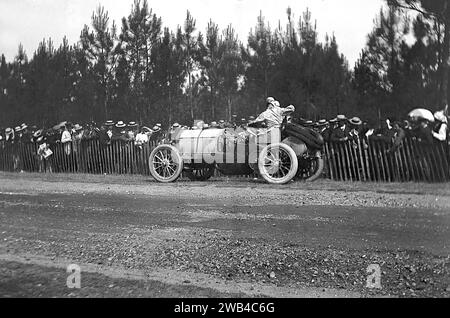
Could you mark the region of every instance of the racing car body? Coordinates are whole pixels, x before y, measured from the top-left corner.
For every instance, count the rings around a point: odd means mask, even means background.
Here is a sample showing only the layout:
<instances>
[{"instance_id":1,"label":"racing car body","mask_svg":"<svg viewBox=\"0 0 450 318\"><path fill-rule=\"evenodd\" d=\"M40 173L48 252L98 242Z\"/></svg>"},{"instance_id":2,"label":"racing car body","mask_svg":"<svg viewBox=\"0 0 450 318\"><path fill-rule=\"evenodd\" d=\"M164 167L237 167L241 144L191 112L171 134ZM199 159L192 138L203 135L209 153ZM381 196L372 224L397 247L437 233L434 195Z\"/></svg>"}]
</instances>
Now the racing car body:
<instances>
[{"instance_id":1,"label":"racing car body","mask_svg":"<svg viewBox=\"0 0 450 318\"><path fill-rule=\"evenodd\" d=\"M216 128L198 129L179 129L171 133L169 140L155 148L150 155L149 164L151 174L158 182L174 182L184 171L191 180L208 180L217 168L224 175L250 175L256 172L268 182L274 184L284 184L290 182L297 174L299 170L299 160L309 153L307 144L301 140L301 135L287 136L283 133L283 129L277 128L266 129L262 128L251 128L247 127L236 129L231 128L223 129Z\"/></svg>"}]
</instances>

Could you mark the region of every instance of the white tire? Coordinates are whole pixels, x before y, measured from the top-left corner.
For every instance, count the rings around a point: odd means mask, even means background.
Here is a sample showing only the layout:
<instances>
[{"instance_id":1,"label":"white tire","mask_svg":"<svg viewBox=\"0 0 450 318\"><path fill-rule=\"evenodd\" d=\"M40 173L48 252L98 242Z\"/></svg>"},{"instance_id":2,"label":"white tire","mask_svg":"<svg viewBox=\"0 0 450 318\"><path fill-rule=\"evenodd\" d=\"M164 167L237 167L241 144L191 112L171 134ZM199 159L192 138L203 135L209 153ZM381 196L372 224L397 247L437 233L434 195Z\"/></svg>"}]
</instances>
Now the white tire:
<instances>
[{"instance_id":1,"label":"white tire","mask_svg":"<svg viewBox=\"0 0 450 318\"><path fill-rule=\"evenodd\" d=\"M177 180L181 174L183 169L183 162L181 156L176 148L170 145L165 144L156 147L150 155L149 160L149 169L151 174L158 182L167 183L173 182Z\"/></svg>"},{"instance_id":2,"label":"white tire","mask_svg":"<svg viewBox=\"0 0 450 318\"><path fill-rule=\"evenodd\" d=\"M277 143L266 146L261 152L258 157L258 169L261 176L268 182L272 184L285 184L291 181L296 175L298 168L298 159L293 149L289 146L283 143Z\"/></svg>"}]
</instances>

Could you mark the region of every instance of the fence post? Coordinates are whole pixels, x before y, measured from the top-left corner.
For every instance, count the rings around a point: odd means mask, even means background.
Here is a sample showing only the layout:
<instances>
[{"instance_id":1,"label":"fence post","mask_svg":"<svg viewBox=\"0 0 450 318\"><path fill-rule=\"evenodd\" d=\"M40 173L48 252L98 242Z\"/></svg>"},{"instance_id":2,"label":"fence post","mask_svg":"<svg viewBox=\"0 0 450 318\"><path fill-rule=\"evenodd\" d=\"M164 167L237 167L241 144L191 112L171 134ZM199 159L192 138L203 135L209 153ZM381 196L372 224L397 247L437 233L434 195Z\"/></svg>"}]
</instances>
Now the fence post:
<instances>
[{"instance_id":1,"label":"fence post","mask_svg":"<svg viewBox=\"0 0 450 318\"><path fill-rule=\"evenodd\" d=\"M334 142L330 142L329 145L329 147L331 151L331 158L332 164L335 174L335 181L340 181L339 164L338 166L337 160L338 162L337 153L335 148L335 144Z\"/></svg>"},{"instance_id":2,"label":"fence post","mask_svg":"<svg viewBox=\"0 0 450 318\"><path fill-rule=\"evenodd\" d=\"M328 147L328 143L327 141L324 145L325 154L326 162L328 169L328 174L331 180L334 180L334 173L332 168L333 168L331 163L331 159Z\"/></svg>"}]
</instances>

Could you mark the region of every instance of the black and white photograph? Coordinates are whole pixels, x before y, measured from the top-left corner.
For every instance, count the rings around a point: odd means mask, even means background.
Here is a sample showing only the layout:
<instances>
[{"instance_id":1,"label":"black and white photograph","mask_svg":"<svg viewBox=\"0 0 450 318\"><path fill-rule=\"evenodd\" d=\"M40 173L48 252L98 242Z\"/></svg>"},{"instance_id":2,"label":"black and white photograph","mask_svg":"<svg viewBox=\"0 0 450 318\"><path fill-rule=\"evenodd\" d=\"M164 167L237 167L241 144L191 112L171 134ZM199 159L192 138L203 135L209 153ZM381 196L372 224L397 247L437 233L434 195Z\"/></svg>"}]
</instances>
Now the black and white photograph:
<instances>
[{"instance_id":1,"label":"black and white photograph","mask_svg":"<svg viewBox=\"0 0 450 318\"><path fill-rule=\"evenodd\" d=\"M227 313L253 313L278 314L298 309L287 299L450 298L450 132L449 128L450 74L450 0L6 0L0 0L0 298L118 298L156 300L150 303L164 313L193 313L199 316Z\"/></svg>"}]
</instances>

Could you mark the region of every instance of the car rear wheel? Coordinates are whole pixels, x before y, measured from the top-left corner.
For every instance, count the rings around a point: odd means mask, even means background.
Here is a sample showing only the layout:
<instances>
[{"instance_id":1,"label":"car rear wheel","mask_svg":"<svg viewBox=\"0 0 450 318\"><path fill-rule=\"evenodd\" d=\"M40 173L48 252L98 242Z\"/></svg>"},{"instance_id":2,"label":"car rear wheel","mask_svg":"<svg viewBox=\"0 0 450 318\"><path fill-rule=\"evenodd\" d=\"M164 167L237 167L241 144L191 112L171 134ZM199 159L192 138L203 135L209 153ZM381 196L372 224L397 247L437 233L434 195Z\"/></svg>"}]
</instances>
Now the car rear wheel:
<instances>
[{"instance_id":1,"label":"car rear wheel","mask_svg":"<svg viewBox=\"0 0 450 318\"><path fill-rule=\"evenodd\" d=\"M270 144L262 150L258 158L258 168L261 176L268 182L274 184L286 184L294 178L298 169L298 159L293 149L289 146L283 143Z\"/></svg>"},{"instance_id":2,"label":"car rear wheel","mask_svg":"<svg viewBox=\"0 0 450 318\"><path fill-rule=\"evenodd\" d=\"M149 158L149 167L151 175L158 181L164 183L168 183L176 181L179 177L183 169L183 162L181 156L176 148L170 145L160 145L153 150Z\"/></svg>"},{"instance_id":3,"label":"car rear wheel","mask_svg":"<svg viewBox=\"0 0 450 318\"><path fill-rule=\"evenodd\" d=\"M320 178L324 169L324 160L321 155L319 150L313 157L309 157L305 158L302 157L298 158L299 162L299 166L297 176L298 178L307 182L312 182Z\"/></svg>"}]
</instances>

